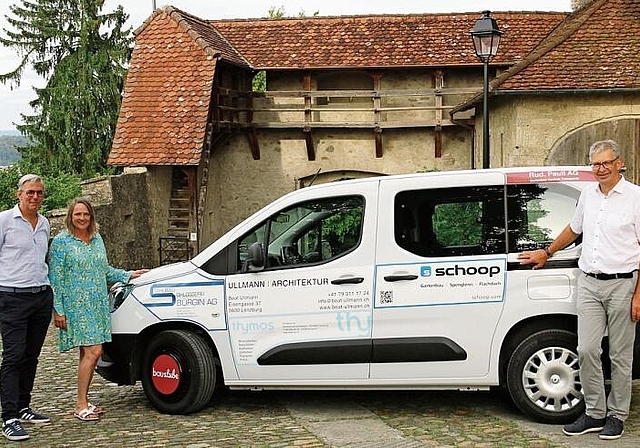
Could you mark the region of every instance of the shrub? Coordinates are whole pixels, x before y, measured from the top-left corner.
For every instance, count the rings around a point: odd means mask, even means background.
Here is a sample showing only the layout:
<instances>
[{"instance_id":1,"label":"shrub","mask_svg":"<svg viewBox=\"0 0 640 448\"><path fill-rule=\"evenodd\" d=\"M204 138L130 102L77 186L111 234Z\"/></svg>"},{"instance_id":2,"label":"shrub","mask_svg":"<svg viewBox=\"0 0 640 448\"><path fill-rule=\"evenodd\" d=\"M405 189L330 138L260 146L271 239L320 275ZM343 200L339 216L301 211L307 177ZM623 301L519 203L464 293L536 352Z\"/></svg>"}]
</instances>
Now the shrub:
<instances>
[{"instance_id":1,"label":"shrub","mask_svg":"<svg viewBox=\"0 0 640 448\"><path fill-rule=\"evenodd\" d=\"M43 214L51 210L61 208L66 208L71 199L81 194L80 176L65 174L61 174L56 176L43 176L46 192L40 212ZM13 207L17 202L16 193L18 180L22 174L19 167L15 165L0 171L0 210L6 210Z\"/></svg>"}]
</instances>

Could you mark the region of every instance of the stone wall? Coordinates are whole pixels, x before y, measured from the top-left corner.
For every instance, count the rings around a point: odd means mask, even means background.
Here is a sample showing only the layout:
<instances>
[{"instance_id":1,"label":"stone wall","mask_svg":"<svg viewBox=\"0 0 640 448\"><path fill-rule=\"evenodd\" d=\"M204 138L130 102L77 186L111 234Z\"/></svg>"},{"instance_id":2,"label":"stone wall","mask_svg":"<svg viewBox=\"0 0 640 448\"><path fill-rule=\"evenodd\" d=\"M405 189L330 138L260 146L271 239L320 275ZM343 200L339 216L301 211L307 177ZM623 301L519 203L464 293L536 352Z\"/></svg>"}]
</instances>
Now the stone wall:
<instances>
[{"instance_id":1,"label":"stone wall","mask_svg":"<svg viewBox=\"0 0 640 448\"><path fill-rule=\"evenodd\" d=\"M206 206L201 237L201 248L205 247L247 217L275 199L298 188L301 179L311 177L316 173L331 173L335 171L355 171L386 175L408 173L430 170L451 170L469 168L471 161L471 131L458 127L443 128L443 153L441 158L435 158L434 134L432 128L383 130L384 153L382 158L376 158L373 130L313 130L316 153L316 161L308 161L304 137L302 131L262 130L257 133L260 146L260 160L253 160L245 135L238 135L213 151L209 176Z\"/></svg>"},{"instance_id":2,"label":"stone wall","mask_svg":"<svg viewBox=\"0 0 640 448\"><path fill-rule=\"evenodd\" d=\"M417 109L383 112L381 119L401 124L406 127L382 129L383 157L376 157L374 129L315 127L311 132L315 150L315 161L308 160L305 135L299 127L288 129L267 128L256 130L260 151L260 160L253 159L246 135L236 134L212 150L205 212L200 237L201 250L254 212L282 195L300 187L302 179L308 179L318 173L329 173L347 171L389 175L422 171L467 169L472 166L473 133L470 128L456 125L442 127L442 156L436 157L434 127L410 127L407 123L432 119L439 113L447 121L450 117L446 110ZM434 88L437 74L430 70L417 69L387 70L381 73L380 89L390 91L411 91ZM479 69L448 70L442 74L444 88L476 88L481 82L483 70ZM270 91L290 91L302 89L302 75L298 72L270 72L268 78ZM424 105L426 101L434 101L435 96L383 97L383 107L409 107L415 103ZM277 122L301 120L299 112L256 112L253 117L257 121L271 120ZM372 116L359 116L369 112L350 112L341 116L345 122L372 121ZM451 106L467 98L469 93L444 96L441 103L445 106ZM311 76L311 89L316 90L324 76L330 76L331 72L313 72ZM367 75L362 71L359 75L364 86ZM467 112L455 118L461 119L468 118L471 114ZM262 104L257 100L257 107L273 106L273 104ZM332 115L341 112L331 112L326 120L332 120Z\"/></svg>"},{"instance_id":3,"label":"stone wall","mask_svg":"<svg viewBox=\"0 0 640 448\"><path fill-rule=\"evenodd\" d=\"M159 265L159 255L160 237L167 237L167 232L172 179L172 166L151 166L147 168L147 174L146 178L148 191L148 222L149 242L151 250L150 256L152 257L154 267Z\"/></svg>"},{"instance_id":4,"label":"stone wall","mask_svg":"<svg viewBox=\"0 0 640 448\"><path fill-rule=\"evenodd\" d=\"M102 177L86 181L82 183L83 194L94 206L101 236L103 237L111 266L127 269L135 269L145 267L153 267L157 265L157 257L151 239L150 215L146 173L141 173ZM64 228L64 221L66 214L66 210L54 210L48 215L54 235Z\"/></svg>"},{"instance_id":5,"label":"stone wall","mask_svg":"<svg viewBox=\"0 0 640 448\"><path fill-rule=\"evenodd\" d=\"M636 182L640 181L638 174L640 170L637 159L639 137L635 134L636 127L627 121L640 120L640 93L607 93L564 96L560 95L552 96L537 95L523 96L500 96L492 98L490 121L491 134L490 138L491 166L525 166L573 163L580 164L586 163L586 153L592 141L610 138L616 140L622 146L628 171L626 175L628 179ZM482 148L482 124L480 115L477 125L476 146ZM584 139L577 138L577 133L584 134ZM568 148L567 141L573 142L573 146Z\"/></svg>"}]
</instances>

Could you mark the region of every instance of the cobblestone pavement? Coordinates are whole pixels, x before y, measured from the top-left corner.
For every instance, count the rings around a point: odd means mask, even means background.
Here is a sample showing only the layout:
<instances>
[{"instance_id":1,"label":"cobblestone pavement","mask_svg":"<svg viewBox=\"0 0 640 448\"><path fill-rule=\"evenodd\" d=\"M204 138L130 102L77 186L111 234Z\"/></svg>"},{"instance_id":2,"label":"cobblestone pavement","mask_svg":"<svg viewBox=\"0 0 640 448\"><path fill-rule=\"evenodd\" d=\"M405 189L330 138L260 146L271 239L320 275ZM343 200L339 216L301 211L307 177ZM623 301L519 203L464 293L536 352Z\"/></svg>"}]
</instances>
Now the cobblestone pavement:
<instances>
[{"instance_id":1,"label":"cobblestone pavement","mask_svg":"<svg viewBox=\"0 0 640 448\"><path fill-rule=\"evenodd\" d=\"M201 412L188 416L161 415L149 404L140 385L132 386L115 386L96 376L91 391L92 402L100 404L106 412L100 422L82 422L72 417L71 412L75 403L76 352L58 354L56 329L51 327L42 355L32 402L33 407L49 415L53 422L43 425L25 424L32 437L21 446L56 447L187 447L194 448L217 447L270 447L405 448L428 447L620 447L640 447L640 382L635 382L631 416L626 425L624 438L603 443L595 434L569 438L561 434L559 426L535 424L523 417L502 394L491 392L437 392L429 391L385 392L362 391L356 392L320 392L278 391L260 392L236 391L223 393ZM0 445L19 444L0 437Z\"/></svg>"}]
</instances>

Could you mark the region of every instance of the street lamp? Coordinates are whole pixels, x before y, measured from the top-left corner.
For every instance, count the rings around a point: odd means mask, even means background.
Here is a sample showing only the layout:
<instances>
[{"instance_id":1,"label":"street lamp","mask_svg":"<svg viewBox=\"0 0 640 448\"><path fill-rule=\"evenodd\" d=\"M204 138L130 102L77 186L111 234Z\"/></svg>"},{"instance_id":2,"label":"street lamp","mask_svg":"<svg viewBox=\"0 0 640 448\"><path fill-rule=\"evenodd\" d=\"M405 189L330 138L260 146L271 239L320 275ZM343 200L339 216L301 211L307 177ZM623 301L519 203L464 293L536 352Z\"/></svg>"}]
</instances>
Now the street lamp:
<instances>
[{"instance_id":1,"label":"street lamp","mask_svg":"<svg viewBox=\"0 0 640 448\"><path fill-rule=\"evenodd\" d=\"M497 53L502 31L499 30L496 20L491 17L491 12L487 10L482 12L482 17L477 20L474 27L471 31L475 52L478 58L483 62L484 66L483 105L483 168L489 168L490 164L489 133L488 90L489 92L488 69L489 62Z\"/></svg>"}]
</instances>

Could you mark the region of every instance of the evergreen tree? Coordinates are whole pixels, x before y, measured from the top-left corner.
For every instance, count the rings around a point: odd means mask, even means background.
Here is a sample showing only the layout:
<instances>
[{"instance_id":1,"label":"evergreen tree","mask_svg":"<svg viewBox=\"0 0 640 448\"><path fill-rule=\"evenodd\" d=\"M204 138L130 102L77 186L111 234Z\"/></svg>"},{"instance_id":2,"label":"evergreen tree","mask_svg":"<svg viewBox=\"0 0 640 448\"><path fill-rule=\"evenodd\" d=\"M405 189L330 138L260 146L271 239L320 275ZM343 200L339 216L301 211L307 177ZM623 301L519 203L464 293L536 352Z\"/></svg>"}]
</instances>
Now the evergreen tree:
<instances>
[{"instance_id":1,"label":"evergreen tree","mask_svg":"<svg viewBox=\"0 0 640 448\"><path fill-rule=\"evenodd\" d=\"M5 16L13 30L5 29L6 37L0 37L0 43L15 50L22 58L18 67L10 73L0 74L0 82L19 85L24 69L29 66L47 81L43 89L35 89L38 97L30 103L36 114L22 116L25 123L17 127L32 143L21 150L24 165L40 173L53 175L60 173L77 174L87 178L106 171L106 159L111 146L121 101L121 94L133 40L131 29L123 29L127 16L120 5L114 12L102 14L103 0L22 0L20 5L15 4L10 7L13 16Z\"/></svg>"}]
</instances>

